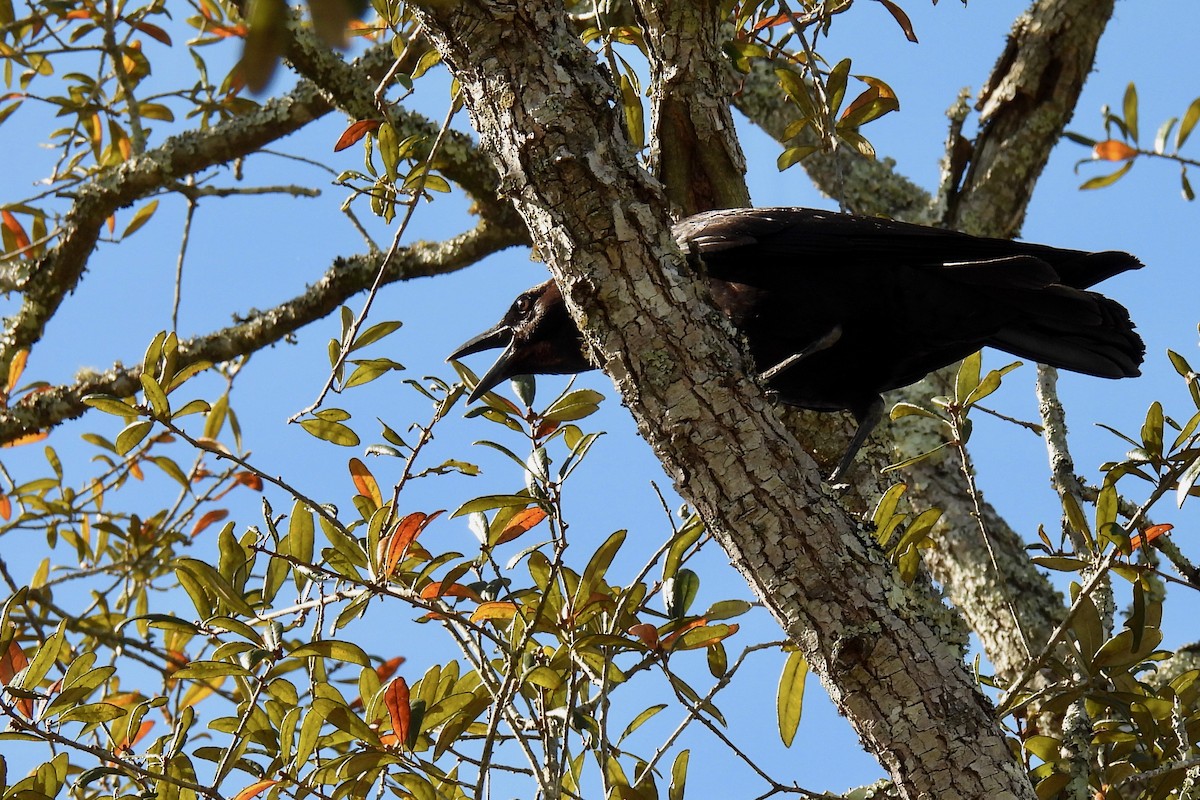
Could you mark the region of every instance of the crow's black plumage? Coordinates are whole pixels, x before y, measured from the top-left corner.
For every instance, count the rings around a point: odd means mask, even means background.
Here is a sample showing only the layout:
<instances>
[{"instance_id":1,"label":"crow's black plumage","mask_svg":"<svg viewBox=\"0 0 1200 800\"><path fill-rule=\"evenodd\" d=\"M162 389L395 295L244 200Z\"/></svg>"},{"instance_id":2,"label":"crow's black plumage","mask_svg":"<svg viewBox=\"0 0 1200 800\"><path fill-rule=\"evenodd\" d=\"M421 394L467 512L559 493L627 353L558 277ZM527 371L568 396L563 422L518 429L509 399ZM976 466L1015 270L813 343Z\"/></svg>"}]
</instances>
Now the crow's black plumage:
<instances>
[{"instance_id":1,"label":"crow's black plumage","mask_svg":"<svg viewBox=\"0 0 1200 800\"><path fill-rule=\"evenodd\" d=\"M1111 276L1141 266L1136 257L1120 252L1088 253L1014 241L975 237L941 229L801 208L723 209L688 217L673 228L679 246L708 276L714 302L745 336L765 384L785 403L819 411L850 410L860 425L832 479L842 474L883 411L880 393L907 385L986 346L1067 370L1108 378L1137 376L1145 350L1124 306L1087 288ZM450 359L497 347L506 349L472 392L471 401L507 378L522 374L572 373L595 368L584 353L581 335L569 316L556 283L549 281L520 294L498 325L460 346Z\"/></svg>"}]
</instances>

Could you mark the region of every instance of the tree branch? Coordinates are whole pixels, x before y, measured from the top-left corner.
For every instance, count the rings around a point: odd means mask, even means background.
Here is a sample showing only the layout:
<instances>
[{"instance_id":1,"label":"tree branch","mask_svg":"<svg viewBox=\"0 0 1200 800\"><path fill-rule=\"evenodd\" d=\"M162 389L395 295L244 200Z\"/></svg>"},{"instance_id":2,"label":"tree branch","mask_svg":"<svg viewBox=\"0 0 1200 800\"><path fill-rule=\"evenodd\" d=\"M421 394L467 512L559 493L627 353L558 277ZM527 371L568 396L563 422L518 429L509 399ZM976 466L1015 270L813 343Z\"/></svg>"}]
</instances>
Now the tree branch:
<instances>
[{"instance_id":1,"label":"tree branch","mask_svg":"<svg viewBox=\"0 0 1200 800\"><path fill-rule=\"evenodd\" d=\"M350 297L372 286L384 255L377 253L338 260L316 283L299 296L227 328L180 343L179 367L201 361L219 363L252 353L291 334L303 326L328 315ZM122 397L132 396L142 389L139 379L141 366L124 367L119 364L103 373L85 375L71 385L58 386L27 396L8 409L0 409L0 442L8 442L81 416L88 408L81 399L90 393L104 393ZM509 227L492 225L483 219L475 229L443 242L417 242L395 254L382 283L447 273L462 269L499 250L522 242Z\"/></svg>"}]
</instances>

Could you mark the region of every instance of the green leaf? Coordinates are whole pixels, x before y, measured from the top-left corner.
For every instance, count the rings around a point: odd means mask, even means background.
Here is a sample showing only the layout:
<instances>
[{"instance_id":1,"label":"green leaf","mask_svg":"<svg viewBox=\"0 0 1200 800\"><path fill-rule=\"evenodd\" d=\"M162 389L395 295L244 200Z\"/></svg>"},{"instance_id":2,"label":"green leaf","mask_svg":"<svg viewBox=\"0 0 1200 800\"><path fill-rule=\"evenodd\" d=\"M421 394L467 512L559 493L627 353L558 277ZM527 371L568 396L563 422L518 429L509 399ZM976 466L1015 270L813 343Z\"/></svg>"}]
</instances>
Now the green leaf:
<instances>
[{"instance_id":1,"label":"green leaf","mask_svg":"<svg viewBox=\"0 0 1200 800\"><path fill-rule=\"evenodd\" d=\"M182 407L171 414L171 419L174 420L195 413L207 413L211 410L211 406L207 401L200 399L195 399L187 403Z\"/></svg>"},{"instance_id":2,"label":"green leaf","mask_svg":"<svg viewBox=\"0 0 1200 800\"><path fill-rule=\"evenodd\" d=\"M139 209L133 216L123 233L122 238L128 237L145 225L158 207L159 200L154 200Z\"/></svg>"},{"instance_id":3,"label":"green leaf","mask_svg":"<svg viewBox=\"0 0 1200 800\"><path fill-rule=\"evenodd\" d=\"M80 722L92 724L108 722L126 715L126 710L115 705L101 702L77 706L66 711L58 719L59 723L72 722Z\"/></svg>"},{"instance_id":4,"label":"green leaf","mask_svg":"<svg viewBox=\"0 0 1200 800\"><path fill-rule=\"evenodd\" d=\"M954 400L955 404L961 407L965 405L967 399L980 383L981 377L982 351L976 351L963 360L956 375Z\"/></svg>"},{"instance_id":5,"label":"green leaf","mask_svg":"<svg viewBox=\"0 0 1200 800\"><path fill-rule=\"evenodd\" d=\"M609 536L595 551L584 570L575 594L575 605L580 608L586 600L597 587L604 578L606 572L616 554L625 541L626 535L626 530L618 530Z\"/></svg>"},{"instance_id":6,"label":"green leaf","mask_svg":"<svg viewBox=\"0 0 1200 800\"><path fill-rule=\"evenodd\" d=\"M574 421L589 416L598 409L598 405L605 397L597 391L584 389L571 392L554 402L542 415L546 419L559 422Z\"/></svg>"},{"instance_id":7,"label":"green leaf","mask_svg":"<svg viewBox=\"0 0 1200 800\"><path fill-rule=\"evenodd\" d=\"M189 662L186 666L172 674L174 678L199 680L204 681L221 677L238 677L249 678L255 676L251 671L237 664L221 661L202 660Z\"/></svg>"},{"instance_id":8,"label":"green leaf","mask_svg":"<svg viewBox=\"0 0 1200 800\"><path fill-rule=\"evenodd\" d=\"M315 437L340 446L352 447L360 445L360 440L356 433L349 427L338 422L319 418L315 419L302 420L300 424L302 428Z\"/></svg>"},{"instance_id":9,"label":"green leaf","mask_svg":"<svg viewBox=\"0 0 1200 800\"><path fill-rule=\"evenodd\" d=\"M829 106L829 114L835 118L840 109L845 95L851 63L850 58L846 58L837 63L831 71L826 81L826 94Z\"/></svg>"},{"instance_id":10,"label":"green leaf","mask_svg":"<svg viewBox=\"0 0 1200 800\"><path fill-rule=\"evenodd\" d=\"M779 171L783 171L798 163L808 156L822 149L818 146L814 145L801 145L787 148L777 157L777 167Z\"/></svg>"},{"instance_id":11,"label":"green leaf","mask_svg":"<svg viewBox=\"0 0 1200 800\"><path fill-rule=\"evenodd\" d=\"M126 455L143 441L153 427L153 422L148 420L142 420L129 423L118 435L115 443L118 455Z\"/></svg>"},{"instance_id":12,"label":"green leaf","mask_svg":"<svg viewBox=\"0 0 1200 800\"><path fill-rule=\"evenodd\" d=\"M84 404L108 414L129 418L137 415L138 411L128 403L114 396L105 394L88 394L81 399Z\"/></svg>"},{"instance_id":13,"label":"green leaf","mask_svg":"<svg viewBox=\"0 0 1200 800\"><path fill-rule=\"evenodd\" d=\"M1134 161L1132 160L1126 162L1123 166L1116 171L1108 175L1100 176L1090 179L1079 186L1080 190L1092 190L1106 187L1112 185L1125 175L1133 167Z\"/></svg>"},{"instance_id":14,"label":"green leaf","mask_svg":"<svg viewBox=\"0 0 1200 800\"><path fill-rule=\"evenodd\" d=\"M235 591L229 581L208 563L195 558L181 557L175 559L172 565L178 575L187 574L201 585L206 592L220 599L235 614L252 618L256 616L255 611L239 593Z\"/></svg>"},{"instance_id":15,"label":"green leaf","mask_svg":"<svg viewBox=\"0 0 1200 800\"><path fill-rule=\"evenodd\" d=\"M465 503L451 514L452 518L477 512L510 507L527 507L536 501L528 495L489 495L476 498Z\"/></svg>"},{"instance_id":16,"label":"green leaf","mask_svg":"<svg viewBox=\"0 0 1200 800\"><path fill-rule=\"evenodd\" d=\"M664 582L663 593L666 613L673 619L680 619L686 615L699 590L700 578L695 572L686 568L678 570L676 575Z\"/></svg>"},{"instance_id":17,"label":"green leaf","mask_svg":"<svg viewBox=\"0 0 1200 800\"><path fill-rule=\"evenodd\" d=\"M1176 492L1176 498L1177 504L1180 508L1184 501L1200 477L1200 451L1196 451L1191 457L1191 461L1179 476Z\"/></svg>"},{"instance_id":18,"label":"green leaf","mask_svg":"<svg viewBox=\"0 0 1200 800\"><path fill-rule=\"evenodd\" d=\"M640 95L627 74L623 73L620 76L620 90L627 132L630 138L630 142L635 150L641 150L645 144L645 134L644 113Z\"/></svg>"},{"instance_id":19,"label":"green leaf","mask_svg":"<svg viewBox=\"0 0 1200 800\"><path fill-rule=\"evenodd\" d=\"M665 704L659 704L648 707L640 713L629 723L620 736L617 741L618 744L634 732L643 724L663 710L668 706Z\"/></svg>"},{"instance_id":20,"label":"green leaf","mask_svg":"<svg viewBox=\"0 0 1200 800\"><path fill-rule=\"evenodd\" d=\"M1184 115L1176 136L1175 149L1180 149L1187 140L1198 121L1200 121L1200 97L1196 97L1189 106Z\"/></svg>"},{"instance_id":21,"label":"green leaf","mask_svg":"<svg viewBox=\"0 0 1200 800\"><path fill-rule=\"evenodd\" d=\"M350 388L368 383L393 370L404 370L404 365L391 359L385 358L363 360L353 360L349 363L356 365L354 370L344 384L342 388Z\"/></svg>"},{"instance_id":22,"label":"green leaf","mask_svg":"<svg viewBox=\"0 0 1200 800\"><path fill-rule=\"evenodd\" d=\"M744 614L748 612L753 608L752 604L744 600L732 599L734 600L726 600L713 603L703 615L707 620L714 621L733 618Z\"/></svg>"},{"instance_id":23,"label":"green leaf","mask_svg":"<svg viewBox=\"0 0 1200 800\"><path fill-rule=\"evenodd\" d=\"M59 625L55 632L48 637L45 643L38 647L28 666L24 669L24 674L17 687L23 689L36 689L47 674L59 656L62 648L66 620L64 619Z\"/></svg>"},{"instance_id":24,"label":"green leaf","mask_svg":"<svg viewBox=\"0 0 1200 800\"><path fill-rule=\"evenodd\" d=\"M1138 141L1138 97L1135 84L1132 81L1127 87L1123 100L1124 123L1134 143Z\"/></svg>"},{"instance_id":25,"label":"green leaf","mask_svg":"<svg viewBox=\"0 0 1200 800\"><path fill-rule=\"evenodd\" d=\"M706 530L705 526L699 517L692 517L673 538L663 565L663 580L665 581L675 576L682 562L683 557L698 540Z\"/></svg>"},{"instance_id":26,"label":"green leaf","mask_svg":"<svg viewBox=\"0 0 1200 800\"><path fill-rule=\"evenodd\" d=\"M1156 461L1162 458L1163 449L1164 416L1161 403L1156 400L1149 408L1141 430L1141 437L1144 449Z\"/></svg>"},{"instance_id":27,"label":"green leaf","mask_svg":"<svg viewBox=\"0 0 1200 800\"><path fill-rule=\"evenodd\" d=\"M808 664L802 653L794 650L787 658L780 678L777 695L777 719L782 742L787 748L791 746L802 715L803 695L808 669Z\"/></svg>"},{"instance_id":28,"label":"green leaf","mask_svg":"<svg viewBox=\"0 0 1200 800\"><path fill-rule=\"evenodd\" d=\"M335 640L322 640L302 645L289 652L289 656L295 658L323 657L367 667L372 665L371 659L359 646L352 643Z\"/></svg>"},{"instance_id":29,"label":"green leaf","mask_svg":"<svg viewBox=\"0 0 1200 800\"><path fill-rule=\"evenodd\" d=\"M364 331L355 339L348 352L354 352L384 338L402 327L402 322L398 321L384 321L376 324Z\"/></svg>"},{"instance_id":30,"label":"green leaf","mask_svg":"<svg viewBox=\"0 0 1200 800\"><path fill-rule=\"evenodd\" d=\"M170 416L170 408L167 396L156 380L148 372L143 371L139 377L146 398L154 412L155 416L159 418L165 418Z\"/></svg>"},{"instance_id":31,"label":"green leaf","mask_svg":"<svg viewBox=\"0 0 1200 800\"><path fill-rule=\"evenodd\" d=\"M668 800L683 800L685 790L686 776L690 755L690 750L684 749L676 756L671 769L671 782L668 789Z\"/></svg>"}]
</instances>

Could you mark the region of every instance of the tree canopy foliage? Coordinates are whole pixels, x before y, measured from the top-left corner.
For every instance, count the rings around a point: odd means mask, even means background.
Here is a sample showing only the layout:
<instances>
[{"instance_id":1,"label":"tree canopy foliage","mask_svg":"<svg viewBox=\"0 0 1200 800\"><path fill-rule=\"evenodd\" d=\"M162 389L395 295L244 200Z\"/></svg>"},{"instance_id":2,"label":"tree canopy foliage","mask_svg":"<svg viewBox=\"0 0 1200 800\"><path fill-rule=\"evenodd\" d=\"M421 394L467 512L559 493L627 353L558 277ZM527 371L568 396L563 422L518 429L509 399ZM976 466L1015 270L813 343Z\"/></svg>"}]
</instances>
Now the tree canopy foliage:
<instances>
[{"instance_id":1,"label":"tree canopy foliage","mask_svg":"<svg viewBox=\"0 0 1200 800\"><path fill-rule=\"evenodd\" d=\"M1163 647L1164 601L1200 587L1200 573L1154 512L1200 492L1200 381L1186 355L1170 352L1186 400L1154 403L1093 483L1075 475L1052 370L1039 369L1040 420L1063 513L1061 530L1021 538L980 496L968 448L975 422L1011 368L985 369L978 355L892 399L894 426L878 436L844 496L819 480L844 440L840 420L777 410L752 381L742 346L714 321L669 232L671 216L750 203L734 109L778 142L777 167L804 171L847 210L1014 237L1051 148L1066 135L1116 170L1085 178L1084 189L1111 187L1140 160L1171 162L1186 200L1200 99L1163 123L1149 146L1133 83L1097 133L1064 133L1112 12L1112 0L1036 0L1018 21L973 107L954 103L940 185L923 190L876 156L871 124L901 108L887 75L864 75L829 45L829 32L852 24L852 0L370 3L188 2L0 2L1 130L49 144L52 157L33 192L6 186L0 210L0 282L7 296L0 348L0 440L28 456L0 468L0 576L8 590L0 610L0 788L8 798L358 798L385 791L422 800L516 795L654 800L698 795L696 735L759 782L756 795L816 793L732 732L727 714L763 688L748 675L759 658L779 669L771 733L792 746L811 670L890 779L847 795L1184 798L1200 776L1200 673L1189 650ZM464 365L415 380L394 344L401 323L375 302L383 285L456 272L508 247L530 246L564 288L569 308L685 503L635 532L603 531L571 511L572 495L619 506L623 488L590 484L581 468L606 441L593 422L602 394L570 385L552 398L526 378L466 409L476 376ZM163 219L164 200L184 203L175 267L170 324L122 350L148 305L127 285L78 336L106 360L96 369L38 362L39 347L96 275L97 255L131 253ZM286 229L285 201L318 193L301 166L338 188L342 219L364 242L309 283L240 259L238 245L202 222L211 203L254 203L247 229ZM326 364L279 380L319 466L263 463L238 413L238 385L259 354L318 322L331 329ZM219 253L238 279L204 281L234 319L189 334L187 265ZM330 114L346 120L340 136L312 151L283 141ZM432 242L422 220L457 203L470 227ZM257 272L295 296L250 310L244 296ZM727 558L749 586L712 590L700 577ZM901 38L919 38L903 3L878 0ZM414 94L435 81L447 93L435 118ZM361 167L331 170L329 152L362 152ZM64 461L60 434L71 421L86 432ZM968 632L976 634L987 660L966 664ZM480 490L480 452L500 465ZM474 450L440 446L451 435L477 440ZM1065 600L1043 570L1065 577Z\"/></svg>"}]
</instances>

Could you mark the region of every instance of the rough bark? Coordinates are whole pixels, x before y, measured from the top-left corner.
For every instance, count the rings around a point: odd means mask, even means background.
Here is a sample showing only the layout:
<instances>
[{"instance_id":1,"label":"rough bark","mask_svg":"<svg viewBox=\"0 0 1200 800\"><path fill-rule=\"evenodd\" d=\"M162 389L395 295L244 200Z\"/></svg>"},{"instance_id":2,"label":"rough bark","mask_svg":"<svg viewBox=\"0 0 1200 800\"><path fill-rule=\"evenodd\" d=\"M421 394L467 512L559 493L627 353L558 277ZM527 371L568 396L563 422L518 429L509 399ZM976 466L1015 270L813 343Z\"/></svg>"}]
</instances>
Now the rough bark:
<instances>
[{"instance_id":1,"label":"rough bark","mask_svg":"<svg viewBox=\"0 0 1200 800\"><path fill-rule=\"evenodd\" d=\"M626 139L614 89L570 28L560 6L547 2L498 3L475 0L425 6L424 26L458 80L481 141L497 161L503 183L564 290L569 309L586 332L640 426L684 496L696 505L743 575L799 645L837 703L907 797L1033 797L1032 789L962 661L962 651L941 622L942 609L927 583L903 586L885 559L831 495L759 390L746 379L748 362L716 315L679 315L677 308L704 308L706 303L671 241L663 192L638 166Z\"/></svg>"},{"instance_id":2,"label":"rough bark","mask_svg":"<svg viewBox=\"0 0 1200 800\"><path fill-rule=\"evenodd\" d=\"M1016 22L1006 47L976 103L981 125L960 189L950 199L945 223L950 227L981 235L1010 237L1018 235L1033 188L1074 111L1083 85L1094 64L1097 44L1113 12L1114 0L1037 0Z\"/></svg>"},{"instance_id":3,"label":"rough bark","mask_svg":"<svg viewBox=\"0 0 1200 800\"><path fill-rule=\"evenodd\" d=\"M745 181L745 160L736 137L729 101L731 79L721 47L722 20L719 15L721 3L716 0L634 0L641 21L651 68L652 135L650 145L650 169L663 183L673 211L680 217L715 208L744 207L751 205Z\"/></svg>"}]
</instances>

